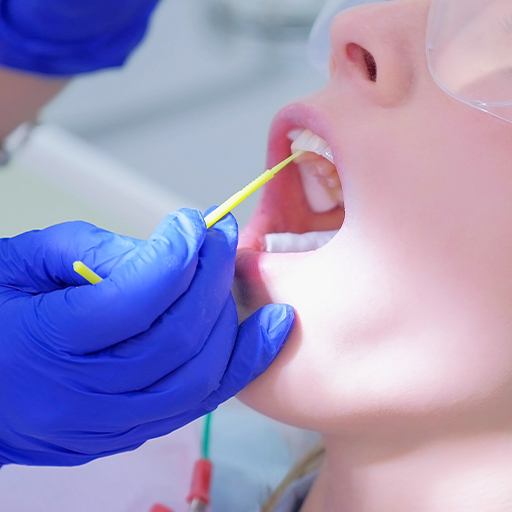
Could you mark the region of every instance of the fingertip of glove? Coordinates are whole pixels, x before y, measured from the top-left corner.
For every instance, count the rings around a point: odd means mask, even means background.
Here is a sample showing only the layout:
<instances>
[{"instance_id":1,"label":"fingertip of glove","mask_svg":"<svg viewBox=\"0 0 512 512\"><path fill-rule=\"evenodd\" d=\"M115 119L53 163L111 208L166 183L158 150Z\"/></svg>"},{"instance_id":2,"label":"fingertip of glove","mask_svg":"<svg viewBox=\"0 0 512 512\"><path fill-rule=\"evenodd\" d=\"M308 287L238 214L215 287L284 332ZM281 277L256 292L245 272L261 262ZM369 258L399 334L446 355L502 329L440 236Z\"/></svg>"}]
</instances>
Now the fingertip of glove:
<instances>
[{"instance_id":1,"label":"fingertip of glove","mask_svg":"<svg viewBox=\"0 0 512 512\"><path fill-rule=\"evenodd\" d=\"M204 234L207 230L203 215L198 209L186 208L181 208L169 216L176 221L180 222L186 228L199 234Z\"/></svg>"},{"instance_id":2,"label":"fingertip of glove","mask_svg":"<svg viewBox=\"0 0 512 512\"><path fill-rule=\"evenodd\" d=\"M211 229L212 232L218 232L222 234L226 239L230 246L235 250L238 244L238 224L236 218L232 214L228 214L214 225Z\"/></svg>"},{"instance_id":3,"label":"fingertip of glove","mask_svg":"<svg viewBox=\"0 0 512 512\"><path fill-rule=\"evenodd\" d=\"M190 239L197 241L198 245L201 245L206 235L206 227L203 216L199 210L185 208L169 214L165 217L153 233L150 239L153 241L161 240L168 241L176 234L176 231L180 232L186 239Z\"/></svg>"},{"instance_id":4,"label":"fingertip of glove","mask_svg":"<svg viewBox=\"0 0 512 512\"><path fill-rule=\"evenodd\" d=\"M228 213L228 214L218 221L212 228L213 229L221 229L225 231L231 230L236 231L238 231L238 223L235 217L232 213Z\"/></svg>"},{"instance_id":5,"label":"fingertip of glove","mask_svg":"<svg viewBox=\"0 0 512 512\"><path fill-rule=\"evenodd\" d=\"M295 312L292 306L281 304L268 306L268 315L266 319L267 324L266 329L267 336L273 347L276 355L280 350L287 339L293 327L295 316Z\"/></svg>"}]
</instances>

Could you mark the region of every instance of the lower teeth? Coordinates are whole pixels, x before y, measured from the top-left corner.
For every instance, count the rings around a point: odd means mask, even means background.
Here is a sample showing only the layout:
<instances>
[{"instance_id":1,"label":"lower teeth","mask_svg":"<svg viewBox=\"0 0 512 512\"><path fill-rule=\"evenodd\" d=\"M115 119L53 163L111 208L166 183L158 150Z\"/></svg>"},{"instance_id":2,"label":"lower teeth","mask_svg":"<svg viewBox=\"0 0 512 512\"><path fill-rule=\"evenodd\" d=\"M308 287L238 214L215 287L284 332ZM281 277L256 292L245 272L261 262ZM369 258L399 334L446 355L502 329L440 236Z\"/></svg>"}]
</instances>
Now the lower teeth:
<instances>
[{"instance_id":1,"label":"lower teeth","mask_svg":"<svg viewBox=\"0 0 512 512\"><path fill-rule=\"evenodd\" d=\"M265 243L265 251L275 253L302 252L313 251L325 245L336 235L338 231L321 231L319 232L310 232L302 234L288 233L272 233L265 235L264 239Z\"/></svg>"}]
</instances>

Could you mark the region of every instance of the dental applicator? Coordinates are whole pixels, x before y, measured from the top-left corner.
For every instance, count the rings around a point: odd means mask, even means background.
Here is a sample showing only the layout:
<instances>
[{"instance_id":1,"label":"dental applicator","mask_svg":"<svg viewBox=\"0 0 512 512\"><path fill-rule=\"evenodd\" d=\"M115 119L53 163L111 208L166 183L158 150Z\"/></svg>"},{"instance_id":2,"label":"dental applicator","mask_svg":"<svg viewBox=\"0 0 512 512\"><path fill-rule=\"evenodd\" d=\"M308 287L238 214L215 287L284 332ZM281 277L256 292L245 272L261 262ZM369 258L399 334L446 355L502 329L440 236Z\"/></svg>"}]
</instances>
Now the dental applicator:
<instances>
[{"instance_id":1,"label":"dental applicator","mask_svg":"<svg viewBox=\"0 0 512 512\"><path fill-rule=\"evenodd\" d=\"M212 212L205 217L205 222L208 229L210 228L229 213L276 176L279 172L285 168L296 159L303 154L303 151L297 151L287 158L272 168L265 171L258 177L232 196Z\"/></svg>"},{"instance_id":2,"label":"dental applicator","mask_svg":"<svg viewBox=\"0 0 512 512\"><path fill-rule=\"evenodd\" d=\"M261 188L270 181L281 171L303 154L303 151L297 151L287 158L275 166L265 171L254 180L233 195L213 211L205 217L205 223L208 229L209 229ZM103 279L81 261L77 261L73 263L73 270L91 284L99 284Z\"/></svg>"}]
</instances>

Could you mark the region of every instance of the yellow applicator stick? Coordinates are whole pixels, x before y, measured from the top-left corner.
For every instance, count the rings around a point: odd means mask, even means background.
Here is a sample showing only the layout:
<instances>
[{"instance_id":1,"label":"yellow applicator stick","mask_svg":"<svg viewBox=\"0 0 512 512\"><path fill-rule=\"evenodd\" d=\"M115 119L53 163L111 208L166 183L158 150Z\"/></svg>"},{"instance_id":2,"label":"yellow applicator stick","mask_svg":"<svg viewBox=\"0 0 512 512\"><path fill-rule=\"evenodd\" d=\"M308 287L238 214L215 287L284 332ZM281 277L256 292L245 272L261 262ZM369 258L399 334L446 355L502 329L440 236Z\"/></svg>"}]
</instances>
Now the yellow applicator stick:
<instances>
[{"instance_id":1,"label":"yellow applicator stick","mask_svg":"<svg viewBox=\"0 0 512 512\"><path fill-rule=\"evenodd\" d=\"M80 261L75 261L73 264L73 268L75 272L81 276L87 281L91 284L97 284L101 282L102 278L82 262Z\"/></svg>"},{"instance_id":2,"label":"yellow applicator stick","mask_svg":"<svg viewBox=\"0 0 512 512\"><path fill-rule=\"evenodd\" d=\"M253 194L275 177L278 173L304 153L299 150L272 168L265 171L261 175L228 199L204 218L208 230ZM91 284L97 284L102 281L102 278L80 261L73 262L73 270Z\"/></svg>"},{"instance_id":3,"label":"yellow applicator stick","mask_svg":"<svg viewBox=\"0 0 512 512\"><path fill-rule=\"evenodd\" d=\"M271 180L282 170L303 153L302 151L293 154L272 168L264 172L258 177L242 189L237 192L212 212L205 217L205 222L208 229L210 228L227 215L249 197Z\"/></svg>"}]
</instances>

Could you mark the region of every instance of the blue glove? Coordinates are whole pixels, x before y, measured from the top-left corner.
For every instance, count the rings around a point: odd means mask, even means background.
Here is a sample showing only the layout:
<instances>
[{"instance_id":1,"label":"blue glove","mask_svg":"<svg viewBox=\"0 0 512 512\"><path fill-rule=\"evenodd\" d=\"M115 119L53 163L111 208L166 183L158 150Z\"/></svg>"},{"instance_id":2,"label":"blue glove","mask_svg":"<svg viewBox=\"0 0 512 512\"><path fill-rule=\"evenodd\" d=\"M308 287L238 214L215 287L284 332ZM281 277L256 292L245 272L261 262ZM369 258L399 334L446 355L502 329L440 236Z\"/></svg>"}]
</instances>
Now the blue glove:
<instances>
[{"instance_id":1,"label":"blue glove","mask_svg":"<svg viewBox=\"0 0 512 512\"><path fill-rule=\"evenodd\" d=\"M231 290L237 241L237 225L231 215L207 231L201 213L191 210L182 210L166 218L147 242L117 235L83 222L67 223L0 241L0 463L18 463L32 465L78 465L100 457L136 448L148 439L164 435L211 411L243 388L266 369L276 356L292 326L294 316L291 307L274 305L266 306L239 326ZM99 285L89 285L73 272L72 263L79 258L105 278Z\"/></svg>"},{"instance_id":2,"label":"blue glove","mask_svg":"<svg viewBox=\"0 0 512 512\"><path fill-rule=\"evenodd\" d=\"M42 74L68 76L100 69L122 65L132 51L143 38L147 29L151 13L159 0L1 0L0 5L0 63L6 66Z\"/></svg>"}]
</instances>

